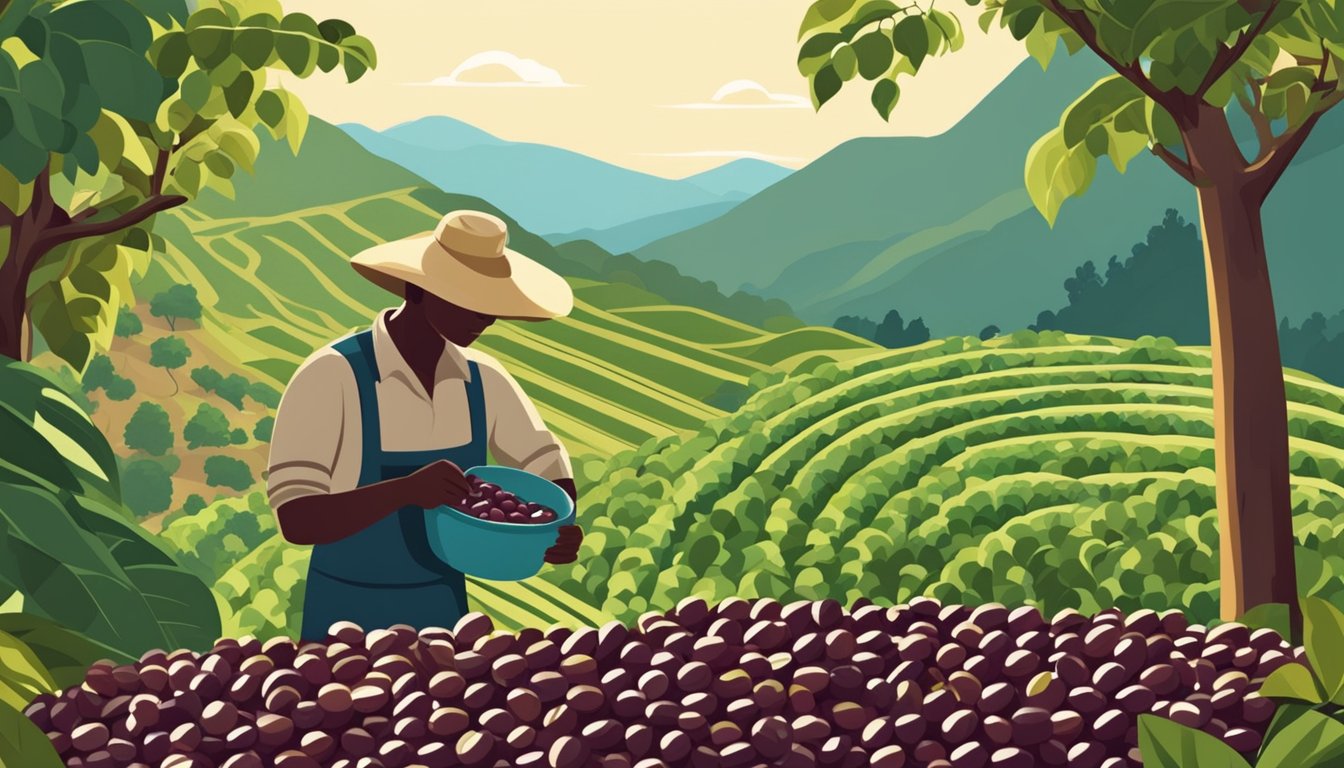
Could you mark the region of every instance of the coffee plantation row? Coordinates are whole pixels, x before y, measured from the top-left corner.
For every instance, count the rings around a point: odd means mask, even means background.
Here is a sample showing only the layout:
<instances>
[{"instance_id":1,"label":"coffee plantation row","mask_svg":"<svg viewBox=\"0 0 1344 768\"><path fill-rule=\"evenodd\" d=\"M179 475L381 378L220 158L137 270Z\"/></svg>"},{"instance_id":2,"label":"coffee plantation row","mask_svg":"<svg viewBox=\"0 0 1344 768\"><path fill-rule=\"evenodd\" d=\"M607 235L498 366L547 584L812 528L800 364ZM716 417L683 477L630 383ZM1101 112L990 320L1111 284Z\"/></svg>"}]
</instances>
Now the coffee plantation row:
<instances>
[{"instance_id":1,"label":"coffee plantation row","mask_svg":"<svg viewBox=\"0 0 1344 768\"><path fill-rule=\"evenodd\" d=\"M714 606L690 597L665 614L647 612L633 625L498 631L484 614L468 614L452 630L397 627L366 632L346 621L333 626L325 642L296 645L291 639L221 639L208 652L150 650L134 663L97 662L80 685L37 697L24 712L48 737L69 768L318 768L529 766L799 766L968 768L1054 766L1121 768L1141 765L1139 716L1154 712L1249 754L1259 750L1276 705L1256 692L1267 677L1307 657L1271 631L1229 623L1210 629L1190 624L1179 611L1105 611L1091 618L1068 609L1048 618L1032 607L943 605L927 597L894 608L861 601L848 610L835 601L726 600Z\"/></svg>"},{"instance_id":2,"label":"coffee plantation row","mask_svg":"<svg viewBox=\"0 0 1344 768\"><path fill-rule=\"evenodd\" d=\"M646 610L666 610L687 595L853 600L877 594L897 602L928 594L946 602L1034 604L1051 613L1069 607L1088 613L1113 605L1129 610L1183 608L1195 622L1216 619L1219 569L1214 491L1210 361L1206 350L1179 348L1165 340L1120 341L1051 333L1021 333L991 341L949 339L845 362L817 364L757 393L740 411L687 438L658 440L613 459L603 477L585 490L581 512L587 535L578 565L544 574L563 589L626 621ZM1291 437L1294 509L1302 592L1338 601L1344 594L1344 391L1291 371L1286 374Z\"/></svg>"}]
</instances>

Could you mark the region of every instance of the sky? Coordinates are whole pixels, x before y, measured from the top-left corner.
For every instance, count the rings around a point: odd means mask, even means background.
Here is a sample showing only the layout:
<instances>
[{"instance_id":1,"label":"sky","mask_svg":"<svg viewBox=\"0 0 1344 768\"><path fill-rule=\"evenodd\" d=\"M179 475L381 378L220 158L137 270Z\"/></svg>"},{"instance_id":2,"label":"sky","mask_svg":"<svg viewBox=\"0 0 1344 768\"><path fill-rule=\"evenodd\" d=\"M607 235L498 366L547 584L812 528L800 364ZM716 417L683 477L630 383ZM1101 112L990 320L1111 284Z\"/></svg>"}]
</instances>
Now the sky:
<instances>
[{"instance_id":1,"label":"sky","mask_svg":"<svg viewBox=\"0 0 1344 768\"><path fill-rule=\"evenodd\" d=\"M352 85L338 71L303 80L281 75L278 83L300 95L311 113L333 123L358 122L378 130L428 115L449 115L506 139L559 146L629 168L671 178L685 177L740 157L756 157L796 169L854 136L933 135L950 128L1026 57L1022 45L1000 29L983 35L974 21L978 8L949 4L965 26L966 46L956 54L928 61L917 78L902 78L902 99L888 124L870 106L868 82L856 79L818 113L811 107L806 80L796 69L797 33L809 0L442 0L285 0L285 11L346 20L376 44L379 67Z\"/></svg>"}]
</instances>

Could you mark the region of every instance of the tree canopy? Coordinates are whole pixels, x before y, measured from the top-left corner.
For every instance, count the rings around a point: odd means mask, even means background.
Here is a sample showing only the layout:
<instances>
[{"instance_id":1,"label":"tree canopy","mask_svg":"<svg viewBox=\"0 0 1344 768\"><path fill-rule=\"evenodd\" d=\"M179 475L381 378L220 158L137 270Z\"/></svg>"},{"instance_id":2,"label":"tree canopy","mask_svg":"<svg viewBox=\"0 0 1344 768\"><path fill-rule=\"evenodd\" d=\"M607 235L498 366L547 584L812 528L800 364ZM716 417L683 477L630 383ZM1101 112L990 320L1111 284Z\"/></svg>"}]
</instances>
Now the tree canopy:
<instances>
[{"instance_id":1,"label":"tree canopy","mask_svg":"<svg viewBox=\"0 0 1344 768\"><path fill-rule=\"evenodd\" d=\"M298 151L309 115L295 95L267 81L272 70L300 77L341 69L351 82L377 64L373 45L341 19L318 21L303 13L285 14L276 0L100 0L95 2L12 0L0 4L0 238L9 253L0 266L0 286L7 296L24 295L28 300L0 307L0 355L27 357L28 318L54 353L81 371L96 349L108 346L119 306L132 303L131 276L145 271L150 254L163 246L152 233L153 216L187 202L205 188L231 197L235 171L252 171L260 146L254 130L263 127Z\"/></svg>"},{"instance_id":2,"label":"tree canopy","mask_svg":"<svg viewBox=\"0 0 1344 768\"><path fill-rule=\"evenodd\" d=\"M199 301L196 288L188 284L175 284L152 297L150 304L150 315L163 318L168 322L170 329L175 330L175 323L177 319L200 320L202 313L202 307Z\"/></svg>"}]
</instances>

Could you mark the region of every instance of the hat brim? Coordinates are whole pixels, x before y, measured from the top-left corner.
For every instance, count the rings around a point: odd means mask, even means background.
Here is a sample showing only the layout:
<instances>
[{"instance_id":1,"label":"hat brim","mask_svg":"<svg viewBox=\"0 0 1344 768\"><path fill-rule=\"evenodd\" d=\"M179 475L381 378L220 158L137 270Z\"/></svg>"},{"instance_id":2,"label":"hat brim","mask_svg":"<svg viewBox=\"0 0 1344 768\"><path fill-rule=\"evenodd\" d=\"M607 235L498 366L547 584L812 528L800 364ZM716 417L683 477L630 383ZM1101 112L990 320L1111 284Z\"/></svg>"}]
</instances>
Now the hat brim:
<instances>
[{"instance_id":1,"label":"hat brim","mask_svg":"<svg viewBox=\"0 0 1344 768\"><path fill-rule=\"evenodd\" d=\"M406 284L412 284L437 297L470 310L502 319L544 320L568 315L573 307L573 291L563 277L529 257L507 248L502 255L508 266L497 275L483 273L469 266L440 244L430 232L423 235L392 241L368 248L351 259L352 267L371 282L398 296L403 296Z\"/></svg>"}]
</instances>

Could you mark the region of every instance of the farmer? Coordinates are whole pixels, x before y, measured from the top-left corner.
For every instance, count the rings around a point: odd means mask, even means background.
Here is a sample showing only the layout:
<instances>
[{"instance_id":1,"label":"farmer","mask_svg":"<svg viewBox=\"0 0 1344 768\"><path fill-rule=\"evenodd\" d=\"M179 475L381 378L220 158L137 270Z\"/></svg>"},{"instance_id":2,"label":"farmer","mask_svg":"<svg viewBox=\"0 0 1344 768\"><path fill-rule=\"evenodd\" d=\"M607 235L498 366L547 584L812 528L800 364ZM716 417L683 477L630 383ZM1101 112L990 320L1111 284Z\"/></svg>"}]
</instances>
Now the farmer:
<instances>
[{"instance_id":1,"label":"farmer","mask_svg":"<svg viewBox=\"0 0 1344 768\"><path fill-rule=\"evenodd\" d=\"M574 499L578 498L567 454L516 381L494 358L469 347L497 319L538 320L567 315L573 304L572 290L559 275L507 247L507 226L500 218L475 211L457 211L444 216L434 233L377 245L353 257L352 267L373 283L405 299L399 307L380 312L370 329L336 341L312 354L294 373L275 416L267 490L283 536L290 542L312 546L300 639L322 641L331 623L349 619L367 630L397 625L452 627L468 609L464 575L439 562L430 551L421 510L461 502L470 490L464 469L487 463L487 447L495 461L551 479ZM574 562L583 533L577 526L564 526L545 560L554 564Z\"/></svg>"}]
</instances>

